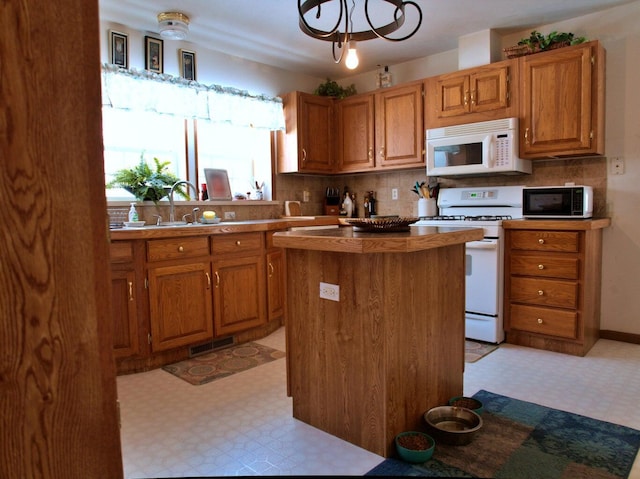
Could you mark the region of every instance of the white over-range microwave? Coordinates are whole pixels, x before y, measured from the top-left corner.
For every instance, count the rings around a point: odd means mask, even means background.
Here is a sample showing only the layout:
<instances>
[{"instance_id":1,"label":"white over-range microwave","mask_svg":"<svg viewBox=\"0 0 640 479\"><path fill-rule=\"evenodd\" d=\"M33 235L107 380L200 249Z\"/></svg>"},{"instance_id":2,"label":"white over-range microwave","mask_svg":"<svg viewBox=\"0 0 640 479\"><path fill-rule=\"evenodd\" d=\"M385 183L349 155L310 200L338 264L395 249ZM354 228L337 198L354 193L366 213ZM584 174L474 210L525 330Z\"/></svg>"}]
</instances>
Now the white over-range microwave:
<instances>
[{"instance_id":1,"label":"white over-range microwave","mask_svg":"<svg viewBox=\"0 0 640 479\"><path fill-rule=\"evenodd\" d=\"M502 119L430 129L426 130L426 164L427 176L453 176L499 174L530 174L532 169L530 160L520 159L518 155L518 118L506 118Z\"/></svg>"}]
</instances>

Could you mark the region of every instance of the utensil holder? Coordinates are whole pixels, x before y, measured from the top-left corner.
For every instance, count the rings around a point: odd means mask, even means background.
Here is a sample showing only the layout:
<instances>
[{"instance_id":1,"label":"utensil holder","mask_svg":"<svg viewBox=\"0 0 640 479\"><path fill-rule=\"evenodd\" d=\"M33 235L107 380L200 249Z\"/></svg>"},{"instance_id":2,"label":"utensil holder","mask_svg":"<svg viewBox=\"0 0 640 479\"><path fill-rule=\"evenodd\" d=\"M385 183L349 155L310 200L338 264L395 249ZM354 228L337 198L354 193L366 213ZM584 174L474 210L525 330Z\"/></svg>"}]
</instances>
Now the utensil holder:
<instances>
[{"instance_id":1,"label":"utensil holder","mask_svg":"<svg viewBox=\"0 0 640 479\"><path fill-rule=\"evenodd\" d=\"M420 198L418 201L418 217L422 217L435 216L437 215L437 204L435 198Z\"/></svg>"}]
</instances>

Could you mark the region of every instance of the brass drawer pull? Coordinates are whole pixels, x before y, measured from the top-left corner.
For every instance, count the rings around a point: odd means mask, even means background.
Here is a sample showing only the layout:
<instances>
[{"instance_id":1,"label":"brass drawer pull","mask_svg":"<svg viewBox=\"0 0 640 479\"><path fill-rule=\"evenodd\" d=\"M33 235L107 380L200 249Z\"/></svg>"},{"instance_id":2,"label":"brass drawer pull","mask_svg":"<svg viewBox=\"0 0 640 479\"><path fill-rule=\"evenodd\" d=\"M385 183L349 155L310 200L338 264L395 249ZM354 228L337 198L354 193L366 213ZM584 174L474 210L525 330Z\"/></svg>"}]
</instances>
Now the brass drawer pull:
<instances>
[{"instance_id":1,"label":"brass drawer pull","mask_svg":"<svg viewBox=\"0 0 640 479\"><path fill-rule=\"evenodd\" d=\"M543 296L544 295L544 291L542 290L538 290L538 294L539 296Z\"/></svg>"},{"instance_id":2,"label":"brass drawer pull","mask_svg":"<svg viewBox=\"0 0 640 479\"><path fill-rule=\"evenodd\" d=\"M543 270L545 268L543 264L539 264L538 267L539 270Z\"/></svg>"},{"instance_id":3,"label":"brass drawer pull","mask_svg":"<svg viewBox=\"0 0 640 479\"><path fill-rule=\"evenodd\" d=\"M543 320L542 318L538 318L537 320L538 324L543 324Z\"/></svg>"},{"instance_id":4,"label":"brass drawer pull","mask_svg":"<svg viewBox=\"0 0 640 479\"><path fill-rule=\"evenodd\" d=\"M179 246L178 249L179 252L184 252L184 248L183 246Z\"/></svg>"},{"instance_id":5,"label":"brass drawer pull","mask_svg":"<svg viewBox=\"0 0 640 479\"><path fill-rule=\"evenodd\" d=\"M240 240L237 240L236 243L237 246L240 246L241 244Z\"/></svg>"},{"instance_id":6,"label":"brass drawer pull","mask_svg":"<svg viewBox=\"0 0 640 479\"><path fill-rule=\"evenodd\" d=\"M269 261L268 266L269 272L268 277L272 277L274 273L274 267L272 263L270 262Z\"/></svg>"},{"instance_id":7,"label":"brass drawer pull","mask_svg":"<svg viewBox=\"0 0 640 479\"><path fill-rule=\"evenodd\" d=\"M538 238L538 243L541 245L545 243L545 240L541 238L539 240Z\"/></svg>"},{"instance_id":8,"label":"brass drawer pull","mask_svg":"<svg viewBox=\"0 0 640 479\"><path fill-rule=\"evenodd\" d=\"M133 282L129 281L128 284L129 301L133 301L134 300L133 293Z\"/></svg>"},{"instance_id":9,"label":"brass drawer pull","mask_svg":"<svg viewBox=\"0 0 640 479\"><path fill-rule=\"evenodd\" d=\"M218 288L220 284L220 277L217 271L215 272L214 273L216 280L216 282L215 287Z\"/></svg>"},{"instance_id":10,"label":"brass drawer pull","mask_svg":"<svg viewBox=\"0 0 640 479\"><path fill-rule=\"evenodd\" d=\"M207 281L207 289L210 289L211 287L211 278L209 273L207 272L205 272L205 274Z\"/></svg>"}]
</instances>

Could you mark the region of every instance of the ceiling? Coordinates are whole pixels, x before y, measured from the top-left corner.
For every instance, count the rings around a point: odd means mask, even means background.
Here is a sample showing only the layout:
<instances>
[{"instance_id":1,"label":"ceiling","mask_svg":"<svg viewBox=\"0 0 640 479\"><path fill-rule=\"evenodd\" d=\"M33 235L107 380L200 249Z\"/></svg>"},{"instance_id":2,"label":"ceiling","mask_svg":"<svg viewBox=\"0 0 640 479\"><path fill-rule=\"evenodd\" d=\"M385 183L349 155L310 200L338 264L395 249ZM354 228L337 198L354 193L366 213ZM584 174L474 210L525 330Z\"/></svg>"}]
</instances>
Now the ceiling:
<instances>
[{"instance_id":1,"label":"ceiling","mask_svg":"<svg viewBox=\"0 0 640 479\"><path fill-rule=\"evenodd\" d=\"M187 42L192 43L195 52L199 46L273 66L322 78L340 79L353 74L342 64L334 64L331 42L313 39L302 33L298 25L298 10L295 2L288 0L99 0L101 20L121 24L130 29L152 34L158 32L156 14L166 11L179 11L189 16L191 20ZM391 65L458 48L459 36L490 29L503 33L524 30L598 11L636 0L537 0L533 1L509 0L414 0L422 8L423 20L419 31L410 39L400 42L393 42L377 39L357 43L361 66L355 72L374 71L378 65ZM370 0L372 18L377 14L391 15L393 10L383 0ZM416 25L418 14L409 4L406 8L406 24L395 35L409 31ZM355 0L357 4L354 15L354 30L363 30L364 0ZM329 20L332 2L323 5L321 20ZM331 17L330 23L335 23L335 17ZM383 22L390 23L391 17Z\"/></svg>"}]
</instances>

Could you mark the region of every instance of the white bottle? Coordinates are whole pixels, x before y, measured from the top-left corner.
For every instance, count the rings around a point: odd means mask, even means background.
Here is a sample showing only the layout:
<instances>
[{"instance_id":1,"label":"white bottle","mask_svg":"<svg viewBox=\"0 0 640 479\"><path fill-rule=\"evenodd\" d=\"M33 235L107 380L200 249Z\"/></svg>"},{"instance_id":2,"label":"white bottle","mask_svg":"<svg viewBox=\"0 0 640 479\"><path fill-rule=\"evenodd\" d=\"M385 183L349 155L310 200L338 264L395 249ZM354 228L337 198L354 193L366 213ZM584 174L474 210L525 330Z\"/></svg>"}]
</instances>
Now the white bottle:
<instances>
[{"instance_id":1,"label":"white bottle","mask_svg":"<svg viewBox=\"0 0 640 479\"><path fill-rule=\"evenodd\" d=\"M348 217L352 217L353 211L353 203L350 196L348 192L347 191L345 198L343 202L343 207L346 213L347 218Z\"/></svg>"},{"instance_id":2,"label":"white bottle","mask_svg":"<svg viewBox=\"0 0 640 479\"><path fill-rule=\"evenodd\" d=\"M138 215L137 211L135 207L135 203L131 203L130 209L128 215L128 221L131 222L138 221Z\"/></svg>"}]
</instances>

